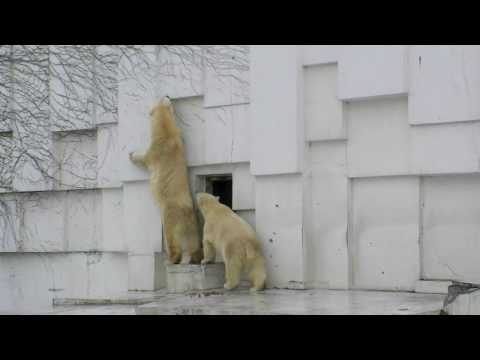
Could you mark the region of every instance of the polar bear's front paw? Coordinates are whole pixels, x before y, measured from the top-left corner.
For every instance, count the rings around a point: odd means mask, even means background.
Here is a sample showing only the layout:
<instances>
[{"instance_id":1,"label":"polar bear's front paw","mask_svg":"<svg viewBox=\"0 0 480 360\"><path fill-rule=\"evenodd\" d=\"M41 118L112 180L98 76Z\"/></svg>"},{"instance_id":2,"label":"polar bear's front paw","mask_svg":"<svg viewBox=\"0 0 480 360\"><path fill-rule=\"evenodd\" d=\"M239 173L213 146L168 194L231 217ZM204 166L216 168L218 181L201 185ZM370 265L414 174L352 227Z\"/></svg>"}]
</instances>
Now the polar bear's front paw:
<instances>
[{"instance_id":1,"label":"polar bear's front paw","mask_svg":"<svg viewBox=\"0 0 480 360\"><path fill-rule=\"evenodd\" d=\"M225 283L224 285L224 289L228 290L232 290L236 287L228 283Z\"/></svg>"},{"instance_id":2,"label":"polar bear's front paw","mask_svg":"<svg viewBox=\"0 0 480 360\"><path fill-rule=\"evenodd\" d=\"M145 167L146 166L145 161L144 155L140 153L136 152L130 152L129 155L131 162L137 165Z\"/></svg>"},{"instance_id":3,"label":"polar bear's front paw","mask_svg":"<svg viewBox=\"0 0 480 360\"><path fill-rule=\"evenodd\" d=\"M201 262L201 265L207 265L211 262L209 260L205 259L204 258Z\"/></svg>"},{"instance_id":4,"label":"polar bear's front paw","mask_svg":"<svg viewBox=\"0 0 480 360\"><path fill-rule=\"evenodd\" d=\"M180 264L183 265L187 265L191 264L191 258L188 256L183 256L181 261Z\"/></svg>"},{"instance_id":5,"label":"polar bear's front paw","mask_svg":"<svg viewBox=\"0 0 480 360\"><path fill-rule=\"evenodd\" d=\"M162 105L166 106L170 106L171 104L171 100L169 96L165 96L161 101Z\"/></svg>"}]
</instances>

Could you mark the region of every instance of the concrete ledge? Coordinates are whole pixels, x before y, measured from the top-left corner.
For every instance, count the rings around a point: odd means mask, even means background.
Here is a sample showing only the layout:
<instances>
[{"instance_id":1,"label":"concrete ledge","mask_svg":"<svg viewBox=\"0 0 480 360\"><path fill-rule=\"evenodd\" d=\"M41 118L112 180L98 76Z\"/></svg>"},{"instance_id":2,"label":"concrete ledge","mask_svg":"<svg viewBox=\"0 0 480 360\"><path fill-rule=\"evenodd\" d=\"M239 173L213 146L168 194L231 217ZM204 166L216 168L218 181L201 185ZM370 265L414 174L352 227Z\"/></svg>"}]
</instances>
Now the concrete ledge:
<instances>
[{"instance_id":1,"label":"concrete ledge","mask_svg":"<svg viewBox=\"0 0 480 360\"><path fill-rule=\"evenodd\" d=\"M183 294L171 294L164 297L159 301L144 305L137 306L134 312L138 315L439 315L442 309L444 296L435 294L424 294L368 291L316 290L269 290L251 294L248 289L242 290L226 291L222 289L197 293Z\"/></svg>"},{"instance_id":2,"label":"concrete ledge","mask_svg":"<svg viewBox=\"0 0 480 360\"><path fill-rule=\"evenodd\" d=\"M480 315L480 290L471 293L459 295L453 302L446 307L446 312L450 315Z\"/></svg>"},{"instance_id":3,"label":"concrete ledge","mask_svg":"<svg viewBox=\"0 0 480 360\"><path fill-rule=\"evenodd\" d=\"M435 294L448 294L448 287L453 284L452 283L451 281L431 281L421 280L416 282L415 291L416 293Z\"/></svg>"},{"instance_id":4,"label":"concrete ledge","mask_svg":"<svg viewBox=\"0 0 480 360\"><path fill-rule=\"evenodd\" d=\"M102 306L105 305L142 305L157 301L162 297L167 295L166 289L153 292L129 292L105 298L59 298L53 299L53 306L71 306L94 305Z\"/></svg>"},{"instance_id":5,"label":"concrete ledge","mask_svg":"<svg viewBox=\"0 0 480 360\"><path fill-rule=\"evenodd\" d=\"M217 264L201 265L167 265L167 288L169 293L182 293L199 290L222 289L225 281L225 272L223 263L215 263Z\"/></svg>"}]
</instances>

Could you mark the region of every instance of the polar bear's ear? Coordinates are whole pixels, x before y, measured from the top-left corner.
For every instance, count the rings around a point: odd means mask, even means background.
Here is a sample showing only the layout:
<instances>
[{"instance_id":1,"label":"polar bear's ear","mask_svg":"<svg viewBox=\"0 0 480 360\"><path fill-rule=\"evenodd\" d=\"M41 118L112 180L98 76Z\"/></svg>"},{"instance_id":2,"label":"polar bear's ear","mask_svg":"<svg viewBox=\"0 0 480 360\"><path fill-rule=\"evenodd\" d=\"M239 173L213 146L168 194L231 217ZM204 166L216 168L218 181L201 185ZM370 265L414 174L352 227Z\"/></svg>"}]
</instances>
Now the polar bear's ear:
<instances>
[{"instance_id":1,"label":"polar bear's ear","mask_svg":"<svg viewBox=\"0 0 480 360\"><path fill-rule=\"evenodd\" d=\"M220 197L216 196L215 195L215 199L218 201L220 201Z\"/></svg>"}]
</instances>

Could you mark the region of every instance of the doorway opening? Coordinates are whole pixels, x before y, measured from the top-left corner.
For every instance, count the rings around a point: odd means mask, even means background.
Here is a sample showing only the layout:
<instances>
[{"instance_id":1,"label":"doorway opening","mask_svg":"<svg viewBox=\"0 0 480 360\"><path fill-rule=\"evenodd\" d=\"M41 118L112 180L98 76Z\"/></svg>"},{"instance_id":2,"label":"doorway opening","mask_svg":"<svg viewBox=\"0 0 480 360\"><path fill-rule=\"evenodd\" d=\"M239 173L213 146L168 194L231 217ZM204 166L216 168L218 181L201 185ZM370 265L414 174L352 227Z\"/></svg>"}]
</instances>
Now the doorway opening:
<instances>
[{"instance_id":1,"label":"doorway opening","mask_svg":"<svg viewBox=\"0 0 480 360\"><path fill-rule=\"evenodd\" d=\"M232 175L215 175L213 176L206 176L205 187L205 191L215 196L219 197L219 202L231 208L232 208L232 186L233 184L232 179Z\"/></svg>"}]
</instances>

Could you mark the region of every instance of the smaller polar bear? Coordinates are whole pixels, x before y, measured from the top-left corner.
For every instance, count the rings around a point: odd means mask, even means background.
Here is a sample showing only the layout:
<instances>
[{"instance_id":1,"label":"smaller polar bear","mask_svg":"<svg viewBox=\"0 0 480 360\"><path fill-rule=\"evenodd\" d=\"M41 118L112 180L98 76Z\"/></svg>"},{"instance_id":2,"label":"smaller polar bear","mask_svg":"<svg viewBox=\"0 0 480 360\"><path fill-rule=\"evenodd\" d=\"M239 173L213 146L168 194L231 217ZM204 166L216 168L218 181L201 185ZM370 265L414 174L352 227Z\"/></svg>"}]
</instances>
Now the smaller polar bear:
<instances>
[{"instance_id":1,"label":"smaller polar bear","mask_svg":"<svg viewBox=\"0 0 480 360\"><path fill-rule=\"evenodd\" d=\"M216 250L222 254L225 264L225 274L226 278L225 289L230 290L235 288L239 285L242 270L247 272L252 285L251 292L265 289L266 274L264 257L262 256L260 243L257 239L255 232L250 225L226 206L219 203L218 198L206 193L199 193L196 197L201 212L205 220L203 235L204 258L201 264L205 264L215 261Z\"/></svg>"},{"instance_id":2,"label":"smaller polar bear","mask_svg":"<svg viewBox=\"0 0 480 360\"><path fill-rule=\"evenodd\" d=\"M144 154L134 152L130 154L131 161L137 165L147 169L150 173L150 184L151 190L162 212L162 220L168 255L170 264L187 263L199 264L203 256L198 229L198 225L189 186L185 152L180 130L176 124L173 107L167 96L151 110L151 142L148 151ZM182 257L184 250L188 251L188 256Z\"/></svg>"}]
</instances>

